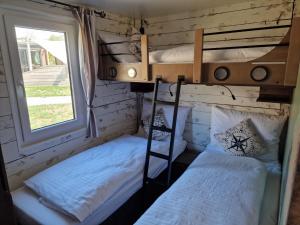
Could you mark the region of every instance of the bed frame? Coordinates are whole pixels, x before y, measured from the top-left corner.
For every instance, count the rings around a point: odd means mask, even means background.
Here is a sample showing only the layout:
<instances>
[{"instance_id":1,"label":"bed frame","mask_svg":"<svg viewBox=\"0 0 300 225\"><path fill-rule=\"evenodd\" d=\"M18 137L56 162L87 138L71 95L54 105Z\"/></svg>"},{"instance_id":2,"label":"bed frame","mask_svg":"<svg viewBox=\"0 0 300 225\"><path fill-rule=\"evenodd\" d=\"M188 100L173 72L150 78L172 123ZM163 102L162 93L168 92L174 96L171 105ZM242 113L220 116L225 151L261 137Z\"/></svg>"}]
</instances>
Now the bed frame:
<instances>
[{"instance_id":1,"label":"bed frame","mask_svg":"<svg viewBox=\"0 0 300 225\"><path fill-rule=\"evenodd\" d=\"M194 52L194 63L166 64L162 63L154 64L149 64L148 39L147 35L141 35L141 63L118 63L111 58L115 55L125 55L125 53L105 54L101 54L100 57L105 68L99 74L99 79L104 80L112 80L130 82L154 83L157 76L161 76L164 82L172 83L176 81L178 75L184 75L186 83L213 85L240 85L268 87L295 87L298 73L298 68L300 60L300 17L293 19L291 25L272 26L229 31L225 31L210 33L204 33L204 29L199 29L195 31ZM279 28L290 28L284 39L278 44L267 44L261 45L239 46L208 48L203 48L203 42L204 36L244 32L263 30L277 29ZM257 48L260 47L276 47L265 55L249 62L215 63L203 63L203 51L249 48ZM269 74L268 78L262 81L256 81L251 79L250 72L258 66L267 68ZM216 79L214 74L218 67L226 67L230 73L229 79L221 81ZM104 45L120 44L125 42L114 42L110 43L99 43L99 49ZM128 75L128 70L134 69L136 75L132 79ZM126 41L128 44L133 42Z\"/></svg>"}]
</instances>

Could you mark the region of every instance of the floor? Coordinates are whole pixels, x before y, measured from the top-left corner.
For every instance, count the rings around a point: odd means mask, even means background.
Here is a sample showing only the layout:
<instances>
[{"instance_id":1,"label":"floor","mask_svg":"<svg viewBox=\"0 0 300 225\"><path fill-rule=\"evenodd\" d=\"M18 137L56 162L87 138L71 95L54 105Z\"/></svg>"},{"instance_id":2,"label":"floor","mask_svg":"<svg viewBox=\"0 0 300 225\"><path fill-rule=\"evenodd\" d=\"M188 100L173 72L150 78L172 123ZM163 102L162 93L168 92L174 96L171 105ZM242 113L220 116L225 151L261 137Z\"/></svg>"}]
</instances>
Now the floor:
<instances>
[{"instance_id":1,"label":"floor","mask_svg":"<svg viewBox=\"0 0 300 225\"><path fill-rule=\"evenodd\" d=\"M150 184L140 190L134 195L121 207L105 221L100 225L133 225L136 221L152 204L166 189L166 188L154 184ZM195 152L190 151L186 151L178 157L175 161L172 166L172 179L171 183L174 183L182 174L186 169L191 162L195 159L198 154ZM157 179L159 181L164 181L167 174L165 170Z\"/></svg>"}]
</instances>

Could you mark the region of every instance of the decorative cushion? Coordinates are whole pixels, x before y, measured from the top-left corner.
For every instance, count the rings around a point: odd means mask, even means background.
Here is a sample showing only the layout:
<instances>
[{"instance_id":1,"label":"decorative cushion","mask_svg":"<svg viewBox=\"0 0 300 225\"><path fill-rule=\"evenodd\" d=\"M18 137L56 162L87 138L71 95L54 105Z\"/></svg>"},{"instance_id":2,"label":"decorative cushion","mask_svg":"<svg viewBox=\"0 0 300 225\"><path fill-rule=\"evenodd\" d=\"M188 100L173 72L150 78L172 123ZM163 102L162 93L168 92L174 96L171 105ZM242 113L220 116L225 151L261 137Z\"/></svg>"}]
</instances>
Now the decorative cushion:
<instances>
[{"instance_id":1,"label":"decorative cushion","mask_svg":"<svg viewBox=\"0 0 300 225\"><path fill-rule=\"evenodd\" d=\"M161 127L163 126L168 127L166 119L164 113L162 109L159 109L156 113L154 120L154 126L158 126ZM155 130L153 130L152 137L153 140L162 140L168 137L171 134L168 132L161 131ZM144 120L142 120L142 125L144 129L144 131L147 137L149 136L149 130L151 123L151 115L150 115Z\"/></svg>"},{"instance_id":2,"label":"decorative cushion","mask_svg":"<svg viewBox=\"0 0 300 225\"><path fill-rule=\"evenodd\" d=\"M176 139L183 139L183 135L186 123L186 121L191 110L191 107L183 106L179 106L178 111L177 117L176 130L175 135ZM173 116L174 106L171 105L157 104L156 109L157 111L161 109L163 110L167 122L166 126L170 128L171 128L172 124ZM143 105L142 120L144 120L151 114L152 108L152 104L150 100L144 99Z\"/></svg>"},{"instance_id":3,"label":"decorative cushion","mask_svg":"<svg viewBox=\"0 0 300 225\"><path fill-rule=\"evenodd\" d=\"M265 162L271 162L278 161L278 156L280 136L282 129L287 118L286 116L278 116L252 112L240 111L230 109L226 109L221 107L217 107L213 106L212 109L211 118L210 141L205 150L208 151L214 151L223 152L223 148L220 144L218 140L213 135L217 133L222 133L233 126L246 119L249 118L262 138L266 144L267 151L262 155L255 157Z\"/></svg>"},{"instance_id":4,"label":"decorative cushion","mask_svg":"<svg viewBox=\"0 0 300 225\"><path fill-rule=\"evenodd\" d=\"M225 152L238 156L255 156L263 154L266 150L265 145L263 141L250 119L246 119L241 122L235 126L229 129L222 133L218 133L214 135L214 136L219 142L223 147Z\"/></svg>"}]
</instances>

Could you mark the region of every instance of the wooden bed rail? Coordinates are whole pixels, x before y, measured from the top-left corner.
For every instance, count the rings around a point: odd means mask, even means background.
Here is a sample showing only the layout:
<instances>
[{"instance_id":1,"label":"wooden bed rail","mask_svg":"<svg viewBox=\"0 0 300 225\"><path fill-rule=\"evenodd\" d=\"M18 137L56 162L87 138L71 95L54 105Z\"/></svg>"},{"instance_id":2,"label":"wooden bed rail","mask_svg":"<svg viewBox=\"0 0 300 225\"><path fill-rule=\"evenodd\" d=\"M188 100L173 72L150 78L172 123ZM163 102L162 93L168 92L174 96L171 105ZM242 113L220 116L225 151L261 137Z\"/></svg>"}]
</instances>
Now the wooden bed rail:
<instances>
[{"instance_id":1,"label":"wooden bed rail","mask_svg":"<svg viewBox=\"0 0 300 225\"><path fill-rule=\"evenodd\" d=\"M142 79L145 81L150 81L149 72L149 57L148 40L148 36L146 35L142 35L141 38L141 67Z\"/></svg>"},{"instance_id":2,"label":"wooden bed rail","mask_svg":"<svg viewBox=\"0 0 300 225\"><path fill-rule=\"evenodd\" d=\"M202 79L202 73L203 55L203 39L204 29L199 29L195 31L194 38L194 55L193 74L193 83L201 83Z\"/></svg>"}]
</instances>

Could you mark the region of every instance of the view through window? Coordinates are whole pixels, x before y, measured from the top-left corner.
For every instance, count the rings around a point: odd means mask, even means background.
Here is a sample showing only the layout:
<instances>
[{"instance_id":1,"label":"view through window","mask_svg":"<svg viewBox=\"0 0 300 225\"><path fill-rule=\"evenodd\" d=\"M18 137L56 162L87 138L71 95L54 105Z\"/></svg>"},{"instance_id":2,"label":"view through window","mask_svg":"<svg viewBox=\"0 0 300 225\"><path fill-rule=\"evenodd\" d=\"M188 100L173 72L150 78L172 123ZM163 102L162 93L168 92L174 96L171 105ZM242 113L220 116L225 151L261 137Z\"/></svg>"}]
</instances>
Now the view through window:
<instances>
[{"instance_id":1,"label":"view through window","mask_svg":"<svg viewBox=\"0 0 300 225\"><path fill-rule=\"evenodd\" d=\"M19 27L15 27L19 55L28 109L31 130L34 130L75 119L69 71L68 68L68 61L65 34L64 32L57 32Z\"/></svg>"}]
</instances>

